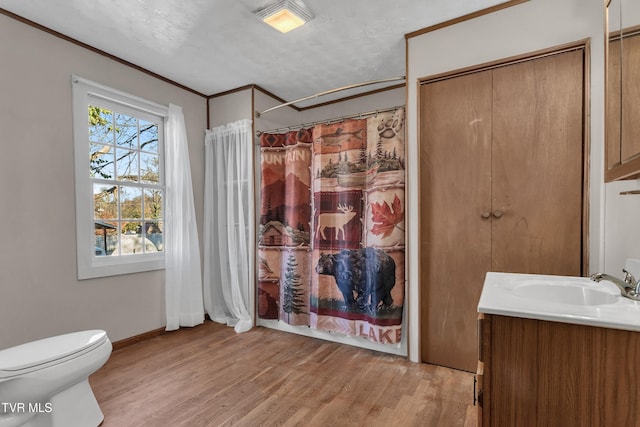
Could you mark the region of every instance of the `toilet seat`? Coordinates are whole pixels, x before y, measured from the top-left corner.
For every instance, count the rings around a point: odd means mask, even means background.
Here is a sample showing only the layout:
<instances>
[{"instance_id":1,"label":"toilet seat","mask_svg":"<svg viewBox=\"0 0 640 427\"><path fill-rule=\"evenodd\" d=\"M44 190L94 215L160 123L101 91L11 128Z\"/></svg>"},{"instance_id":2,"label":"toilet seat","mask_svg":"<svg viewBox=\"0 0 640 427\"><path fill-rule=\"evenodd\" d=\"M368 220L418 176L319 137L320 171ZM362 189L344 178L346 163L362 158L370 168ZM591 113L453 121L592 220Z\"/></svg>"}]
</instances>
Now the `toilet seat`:
<instances>
[{"instance_id":1,"label":"toilet seat","mask_svg":"<svg viewBox=\"0 0 640 427\"><path fill-rule=\"evenodd\" d=\"M20 375L60 363L65 359L71 359L88 352L105 343L108 339L105 331L99 330L88 330L56 336L35 341L13 347L0 351L0 379Z\"/></svg>"}]
</instances>

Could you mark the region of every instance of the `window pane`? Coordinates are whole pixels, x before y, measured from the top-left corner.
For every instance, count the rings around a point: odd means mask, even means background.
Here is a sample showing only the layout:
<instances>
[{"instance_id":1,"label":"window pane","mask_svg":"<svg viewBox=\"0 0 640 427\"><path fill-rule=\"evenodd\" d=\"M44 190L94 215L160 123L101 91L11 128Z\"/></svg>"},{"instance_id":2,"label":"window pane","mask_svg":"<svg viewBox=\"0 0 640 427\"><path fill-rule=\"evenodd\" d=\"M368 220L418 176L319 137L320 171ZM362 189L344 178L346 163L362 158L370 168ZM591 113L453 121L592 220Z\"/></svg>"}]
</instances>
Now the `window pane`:
<instances>
[{"instance_id":1,"label":"window pane","mask_svg":"<svg viewBox=\"0 0 640 427\"><path fill-rule=\"evenodd\" d=\"M139 178L138 160L139 152L137 151L117 148L116 151L116 158L117 180L126 181L137 182Z\"/></svg>"},{"instance_id":2,"label":"window pane","mask_svg":"<svg viewBox=\"0 0 640 427\"><path fill-rule=\"evenodd\" d=\"M118 210L116 194L117 187L112 185L94 184L93 187L94 209L94 220L101 220L118 219Z\"/></svg>"},{"instance_id":3,"label":"window pane","mask_svg":"<svg viewBox=\"0 0 640 427\"><path fill-rule=\"evenodd\" d=\"M143 120L140 120L140 149L145 151L154 153L158 153L158 125L154 123Z\"/></svg>"},{"instance_id":4,"label":"window pane","mask_svg":"<svg viewBox=\"0 0 640 427\"><path fill-rule=\"evenodd\" d=\"M142 232L142 222L137 221L122 222L122 227L123 233L120 235L121 255L147 253L159 251L155 243ZM161 234L158 238L157 233L153 233L151 237L160 241L161 246Z\"/></svg>"},{"instance_id":5,"label":"window pane","mask_svg":"<svg viewBox=\"0 0 640 427\"><path fill-rule=\"evenodd\" d=\"M91 143L90 148L90 176L94 178L113 179L114 177L114 151L112 146L101 144Z\"/></svg>"},{"instance_id":6,"label":"window pane","mask_svg":"<svg viewBox=\"0 0 640 427\"><path fill-rule=\"evenodd\" d=\"M120 147L124 147L134 149L138 149L138 135L137 118L122 114L116 113L115 116L116 145Z\"/></svg>"},{"instance_id":7,"label":"window pane","mask_svg":"<svg viewBox=\"0 0 640 427\"><path fill-rule=\"evenodd\" d=\"M140 235L142 231L141 226L141 221L123 221L122 224L122 234L127 235Z\"/></svg>"},{"instance_id":8,"label":"window pane","mask_svg":"<svg viewBox=\"0 0 640 427\"><path fill-rule=\"evenodd\" d=\"M157 252L154 245L141 234L142 228L142 223L139 221L122 222L122 230L123 232L120 236L120 254L124 255L141 254L147 252Z\"/></svg>"},{"instance_id":9,"label":"window pane","mask_svg":"<svg viewBox=\"0 0 640 427\"><path fill-rule=\"evenodd\" d=\"M141 152L140 155L140 177L142 182L151 183L160 183L159 170L159 156L156 154L152 154Z\"/></svg>"},{"instance_id":10,"label":"window pane","mask_svg":"<svg viewBox=\"0 0 640 427\"><path fill-rule=\"evenodd\" d=\"M99 107L88 105L89 131L89 137L90 141L99 142L110 144L113 144L113 113L110 111Z\"/></svg>"},{"instance_id":11,"label":"window pane","mask_svg":"<svg viewBox=\"0 0 640 427\"><path fill-rule=\"evenodd\" d=\"M162 219L163 199L163 191L154 189L144 189L144 220L157 220Z\"/></svg>"},{"instance_id":12,"label":"window pane","mask_svg":"<svg viewBox=\"0 0 640 427\"><path fill-rule=\"evenodd\" d=\"M111 255L117 247L118 242L117 223L118 222L95 221L95 256L104 256Z\"/></svg>"},{"instance_id":13,"label":"window pane","mask_svg":"<svg viewBox=\"0 0 640 427\"><path fill-rule=\"evenodd\" d=\"M121 209L120 214L122 219L142 219L142 189L140 188L125 186L120 186L120 199ZM128 231L137 231L135 230L125 229L123 223L123 232Z\"/></svg>"},{"instance_id":14,"label":"window pane","mask_svg":"<svg viewBox=\"0 0 640 427\"><path fill-rule=\"evenodd\" d=\"M163 221L146 221L145 225L146 229L145 228L146 236L147 240L151 242L154 246L154 248L147 251L163 251Z\"/></svg>"}]
</instances>

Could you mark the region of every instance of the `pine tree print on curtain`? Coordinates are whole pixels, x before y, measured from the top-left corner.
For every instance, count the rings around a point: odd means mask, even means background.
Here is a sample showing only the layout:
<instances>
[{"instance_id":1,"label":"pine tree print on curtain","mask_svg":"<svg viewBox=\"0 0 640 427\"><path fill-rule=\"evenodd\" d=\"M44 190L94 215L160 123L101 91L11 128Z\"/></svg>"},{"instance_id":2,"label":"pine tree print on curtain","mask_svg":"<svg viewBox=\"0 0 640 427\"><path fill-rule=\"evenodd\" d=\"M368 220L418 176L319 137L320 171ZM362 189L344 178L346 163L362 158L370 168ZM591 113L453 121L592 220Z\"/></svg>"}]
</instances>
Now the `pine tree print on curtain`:
<instances>
[{"instance_id":1,"label":"pine tree print on curtain","mask_svg":"<svg viewBox=\"0 0 640 427\"><path fill-rule=\"evenodd\" d=\"M282 290L283 291L282 302L283 310L286 315L286 322L290 324L291 322L291 314L308 314L306 310L307 306L307 301L308 287L303 287L302 277L298 272L298 264L296 263L295 256L289 255L287 259Z\"/></svg>"}]
</instances>

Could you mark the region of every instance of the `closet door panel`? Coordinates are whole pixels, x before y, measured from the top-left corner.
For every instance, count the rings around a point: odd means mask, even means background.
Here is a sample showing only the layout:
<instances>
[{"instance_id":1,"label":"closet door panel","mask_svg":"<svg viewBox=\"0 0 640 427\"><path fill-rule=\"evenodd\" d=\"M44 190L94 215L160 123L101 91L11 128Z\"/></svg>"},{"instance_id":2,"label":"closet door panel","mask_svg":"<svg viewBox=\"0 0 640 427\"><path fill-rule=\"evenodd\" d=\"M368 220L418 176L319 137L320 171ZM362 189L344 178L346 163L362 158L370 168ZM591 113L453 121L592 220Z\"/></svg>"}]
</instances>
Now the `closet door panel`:
<instances>
[{"instance_id":1,"label":"closet door panel","mask_svg":"<svg viewBox=\"0 0 640 427\"><path fill-rule=\"evenodd\" d=\"M473 371L477 364L477 341L476 316L477 306L485 274L491 266L491 197L490 193L491 171L491 72L480 72L471 75L425 84L420 88L420 139L421 143L420 186L420 224L421 340L422 360L429 363Z\"/></svg>"},{"instance_id":2,"label":"closet door panel","mask_svg":"<svg viewBox=\"0 0 640 427\"><path fill-rule=\"evenodd\" d=\"M524 62L493 70L493 81L492 210L502 215L492 221L492 271L569 275L581 275L583 177L583 50L576 50Z\"/></svg>"}]
</instances>

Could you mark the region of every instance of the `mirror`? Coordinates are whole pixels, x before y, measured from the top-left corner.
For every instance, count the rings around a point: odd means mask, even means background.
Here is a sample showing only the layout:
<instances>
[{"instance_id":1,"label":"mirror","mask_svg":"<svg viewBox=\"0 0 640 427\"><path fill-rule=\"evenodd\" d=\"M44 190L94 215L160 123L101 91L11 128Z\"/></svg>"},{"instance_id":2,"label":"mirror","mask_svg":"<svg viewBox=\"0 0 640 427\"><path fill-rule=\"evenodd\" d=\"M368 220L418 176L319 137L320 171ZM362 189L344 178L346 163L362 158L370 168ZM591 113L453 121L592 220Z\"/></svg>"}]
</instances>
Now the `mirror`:
<instances>
[{"instance_id":1,"label":"mirror","mask_svg":"<svg viewBox=\"0 0 640 427\"><path fill-rule=\"evenodd\" d=\"M605 0L607 16L606 23L607 42L606 47L606 81L606 163L605 180L627 179L640 177L640 0Z\"/></svg>"}]
</instances>

